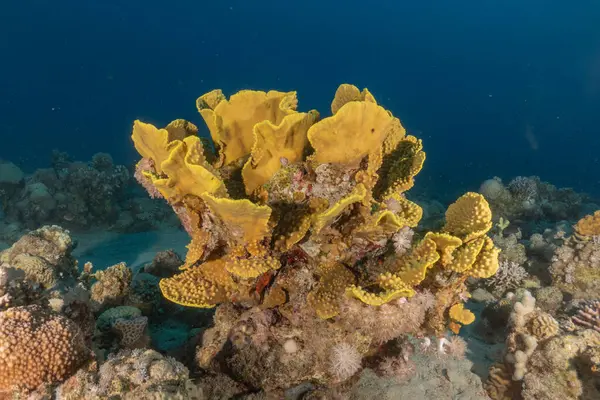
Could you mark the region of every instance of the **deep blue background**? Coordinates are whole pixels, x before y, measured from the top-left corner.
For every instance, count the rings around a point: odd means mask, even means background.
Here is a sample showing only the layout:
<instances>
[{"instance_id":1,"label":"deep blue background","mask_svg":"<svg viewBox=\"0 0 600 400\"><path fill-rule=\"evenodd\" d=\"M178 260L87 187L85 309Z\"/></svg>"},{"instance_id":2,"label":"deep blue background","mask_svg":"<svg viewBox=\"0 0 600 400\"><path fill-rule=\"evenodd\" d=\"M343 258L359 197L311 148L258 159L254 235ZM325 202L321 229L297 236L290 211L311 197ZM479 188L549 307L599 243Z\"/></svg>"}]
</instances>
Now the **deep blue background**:
<instances>
[{"instance_id":1,"label":"deep blue background","mask_svg":"<svg viewBox=\"0 0 600 400\"><path fill-rule=\"evenodd\" d=\"M327 115L330 101L338 84L346 81L367 88L415 134L424 139L428 160L416 184L441 192L462 192L495 175L508 179L516 175L537 175L558 185L599 193L600 111L600 3L596 1L507 0L497 1L305 0L301 2L254 0L229 0L225 1L175 0L168 2L152 0L3 0L0 13L0 155L29 170L48 164L51 148L67 151L84 160L100 150L111 153L118 162L130 164L137 158L129 138L132 122L136 117L161 125L179 117L202 123L193 103L198 96L216 87L229 94L242 88L298 90L301 109L317 108Z\"/></svg>"}]
</instances>

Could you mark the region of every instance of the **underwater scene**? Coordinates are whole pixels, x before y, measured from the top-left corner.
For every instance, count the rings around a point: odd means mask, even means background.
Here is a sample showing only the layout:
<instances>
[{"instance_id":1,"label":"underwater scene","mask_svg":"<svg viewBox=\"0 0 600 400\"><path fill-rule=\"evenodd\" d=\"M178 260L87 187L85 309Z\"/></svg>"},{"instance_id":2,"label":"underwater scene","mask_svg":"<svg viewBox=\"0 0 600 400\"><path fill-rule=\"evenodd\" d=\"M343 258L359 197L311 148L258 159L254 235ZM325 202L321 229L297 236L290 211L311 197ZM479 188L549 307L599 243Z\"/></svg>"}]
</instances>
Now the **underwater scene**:
<instances>
[{"instance_id":1,"label":"underwater scene","mask_svg":"<svg viewBox=\"0 0 600 400\"><path fill-rule=\"evenodd\" d=\"M600 400L600 2L589 0L575 2L521 1L306 0L301 3L266 0L174 1L6 0L0 10L0 400L404 400Z\"/></svg>"}]
</instances>

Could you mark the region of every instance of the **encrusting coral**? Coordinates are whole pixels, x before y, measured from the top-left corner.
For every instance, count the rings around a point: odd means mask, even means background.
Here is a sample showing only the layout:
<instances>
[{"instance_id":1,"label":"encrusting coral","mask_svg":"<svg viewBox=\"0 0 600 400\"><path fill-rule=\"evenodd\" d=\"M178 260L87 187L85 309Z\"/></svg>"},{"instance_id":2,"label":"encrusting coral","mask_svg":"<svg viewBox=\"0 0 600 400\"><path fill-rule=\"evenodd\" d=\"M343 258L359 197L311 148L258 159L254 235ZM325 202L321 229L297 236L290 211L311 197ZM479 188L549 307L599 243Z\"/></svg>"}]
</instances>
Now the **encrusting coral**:
<instances>
[{"instance_id":1,"label":"encrusting coral","mask_svg":"<svg viewBox=\"0 0 600 400\"><path fill-rule=\"evenodd\" d=\"M319 340L324 349L344 342L364 357L376 351L373 333L358 334L344 328L344 311L360 305L377 310L390 304L398 310L411 309L404 302L423 308L413 312L416 324L397 329L397 334L410 333L443 338L448 328L457 333L461 325L473 322L474 316L462 306L468 295L465 284L467 277L486 278L496 274L500 251L486 234L493 225L489 203L480 194L466 193L447 209L445 227L439 232L430 232L398 253L397 233L417 226L424 211L405 196L426 159L421 140L407 134L401 123L368 92L346 84L339 87L331 106L333 115L322 119L317 111L298 112L296 92L241 91L227 99L219 89L198 98L197 107L207 125L219 153L215 154L197 137L197 127L178 119L163 129L136 120L131 138L142 158L137 167L147 190L153 195L159 193L171 206L192 238L180 274L160 280L161 291L168 300L186 306L207 308L230 304L240 311L223 313L199 350L199 364L208 366L248 310L254 310L264 317L274 309L281 318L270 320L265 339L271 347L242 346L229 356L229 365L244 381L275 389L311 378L324 382L335 378L314 351L314 345L300 346L293 364L284 364L278 354L289 339L305 341L311 329L328 338ZM424 288L433 301L411 302L424 294Z\"/></svg>"}]
</instances>

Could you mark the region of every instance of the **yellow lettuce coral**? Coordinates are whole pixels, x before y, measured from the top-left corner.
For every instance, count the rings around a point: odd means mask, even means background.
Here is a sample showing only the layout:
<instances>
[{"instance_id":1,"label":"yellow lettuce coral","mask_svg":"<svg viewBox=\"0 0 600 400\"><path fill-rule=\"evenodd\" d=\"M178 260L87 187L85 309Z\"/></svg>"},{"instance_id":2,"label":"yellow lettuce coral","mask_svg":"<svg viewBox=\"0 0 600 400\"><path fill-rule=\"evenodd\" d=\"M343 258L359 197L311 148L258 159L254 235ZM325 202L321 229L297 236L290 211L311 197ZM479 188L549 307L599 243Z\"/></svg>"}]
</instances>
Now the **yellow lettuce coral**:
<instances>
[{"instance_id":1,"label":"yellow lettuce coral","mask_svg":"<svg viewBox=\"0 0 600 400\"><path fill-rule=\"evenodd\" d=\"M419 205L407 199L400 193L391 193L382 199L389 210L393 211L396 215L404 221L406 226L412 227L416 227L422 218L423 210Z\"/></svg>"},{"instance_id":2,"label":"yellow lettuce coral","mask_svg":"<svg viewBox=\"0 0 600 400\"><path fill-rule=\"evenodd\" d=\"M480 237L462 245L453 252L451 256L452 257L451 262L444 264L445 269L462 273L470 270L476 262L477 258L481 251L485 242L483 237Z\"/></svg>"},{"instance_id":3,"label":"yellow lettuce coral","mask_svg":"<svg viewBox=\"0 0 600 400\"><path fill-rule=\"evenodd\" d=\"M411 297L416 293L413 289L405 285L403 288L395 288L387 290L386 291L377 293L369 292L362 288L354 285L351 285L346 291L347 295L358 299L365 304L373 306L380 306L394 300L404 297Z\"/></svg>"},{"instance_id":4,"label":"yellow lettuce coral","mask_svg":"<svg viewBox=\"0 0 600 400\"><path fill-rule=\"evenodd\" d=\"M177 140L171 143L171 150L167 159L162 162L161 166L162 172L168 176L165 178L157 178L153 179L153 183L165 198L174 202L180 201L185 195L190 194L198 197L205 193L217 194L222 196L226 195L226 189L222 180L217 176L217 172L208 164L204 156L202 143L197 136L188 136L183 141Z\"/></svg>"},{"instance_id":5,"label":"yellow lettuce coral","mask_svg":"<svg viewBox=\"0 0 600 400\"><path fill-rule=\"evenodd\" d=\"M437 326L445 327L448 308L456 302L457 290L467 276L486 277L496 272L499 251L485 234L491 228L491 212L484 198L470 192L449 207L444 232L430 232L402 256L386 257L392 235L405 227L416 227L423 215L423 209L402 194L411 187L425 160L421 140L407 134L399 119L379 105L367 89L361 91L353 85L340 85L331 106L333 115L318 122L318 112L298 113L296 92L242 90L227 99L219 89L198 97L197 106L219 151L219 161L209 161L195 125L183 120L175 120L162 130L136 120L132 137L140 155L153 161L156 171L144 171L150 180L176 210L193 238L181 274L161 280L160 288L166 298L176 303L196 307L211 307L221 302L233 301L274 308L304 298L323 320L338 315L342 296L351 296L371 306L379 306L400 297L414 296L417 286L433 282L450 282L444 289ZM301 270L319 277L319 284L307 294L293 288L295 272ZM467 323L469 312L452 309L452 324ZM425 281L427 273L436 275ZM296 264L300 268L285 268Z\"/></svg>"},{"instance_id":6,"label":"yellow lettuce coral","mask_svg":"<svg viewBox=\"0 0 600 400\"><path fill-rule=\"evenodd\" d=\"M383 165L380 173L385 179L380 180L375 190L379 193L383 193L388 196L394 193L402 193L410 189L414 184L414 178L422 169L426 156L425 152L422 149L422 141L413 136L409 135L398 141L396 146L393 151L390 151L383 161Z\"/></svg>"},{"instance_id":7,"label":"yellow lettuce coral","mask_svg":"<svg viewBox=\"0 0 600 400\"><path fill-rule=\"evenodd\" d=\"M440 257L436 250L436 243L430 239L424 239L410 252L406 255L401 257L397 262L398 270L395 274L401 281L411 286L415 286L422 282L425 277L427 270L433 266L438 261Z\"/></svg>"},{"instance_id":8,"label":"yellow lettuce coral","mask_svg":"<svg viewBox=\"0 0 600 400\"><path fill-rule=\"evenodd\" d=\"M226 269L232 274L243 279L248 279L255 278L271 270L275 270L280 268L280 263L278 259L273 257L258 257L244 258L230 257L226 263Z\"/></svg>"},{"instance_id":9,"label":"yellow lettuce coral","mask_svg":"<svg viewBox=\"0 0 600 400\"><path fill-rule=\"evenodd\" d=\"M218 198L208 193L204 193L201 197L213 214L217 216L229 233L231 240L235 242L250 243L260 241L271 233L268 224L272 209L270 207L257 205L246 199L235 200L223 198Z\"/></svg>"},{"instance_id":10,"label":"yellow lettuce coral","mask_svg":"<svg viewBox=\"0 0 600 400\"><path fill-rule=\"evenodd\" d=\"M314 111L309 113L296 113L285 116L278 126L268 120L260 122L254 125L254 144L251 151L251 155L241 171L247 194L251 194L260 186L269 181L282 165L282 159L291 164L302 160L305 147L308 142L307 137L308 130L318 117L318 113Z\"/></svg>"},{"instance_id":11,"label":"yellow lettuce coral","mask_svg":"<svg viewBox=\"0 0 600 400\"><path fill-rule=\"evenodd\" d=\"M336 114L339 110L343 106L348 103L354 101L363 101L372 103L377 104L376 100L366 87L362 92L355 86L350 84L341 84L336 91L334 98L331 105L331 110L332 114Z\"/></svg>"},{"instance_id":12,"label":"yellow lettuce coral","mask_svg":"<svg viewBox=\"0 0 600 400\"><path fill-rule=\"evenodd\" d=\"M227 165L250 153L255 142L254 127L257 123L268 121L278 126L286 116L294 113L297 106L296 92L263 91L243 90L233 95L227 101L220 90L215 90L198 98L196 103L198 110L205 121L209 129L214 142L220 147L220 165Z\"/></svg>"},{"instance_id":13,"label":"yellow lettuce coral","mask_svg":"<svg viewBox=\"0 0 600 400\"><path fill-rule=\"evenodd\" d=\"M440 255L440 261L442 265L446 265L452 262L454 257L453 253L458 247L462 245L462 241L458 238L448 234L442 233L429 232L425 235L425 239L430 239L435 242L437 251Z\"/></svg>"},{"instance_id":14,"label":"yellow lettuce coral","mask_svg":"<svg viewBox=\"0 0 600 400\"><path fill-rule=\"evenodd\" d=\"M133 128L132 138L135 147L142 157L153 161L155 169L160 174L162 171L161 163L169 157L171 148L170 143L179 138L173 137L167 129L157 129L154 125L137 120L135 120Z\"/></svg>"},{"instance_id":15,"label":"yellow lettuce coral","mask_svg":"<svg viewBox=\"0 0 600 400\"><path fill-rule=\"evenodd\" d=\"M498 257L501 250L495 246L491 238L484 236L484 241L482 249L479 253L475 262L469 272L469 275L478 278L488 278L494 275L497 271L499 267L499 261Z\"/></svg>"},{"instance_id":16,"label":"yellow lettuce coral","mask_svg":"<svg viewBox=\"0 0 600 400\"><path fill-rule=\"evenodd\" d=\"M460 329L460 325L468 325L474 322L475 316L472 312L464 308L464 303L457 303L450 308L449 312L449 316L451 320L449 327L454 333L458 333Z\"/></svg>"},{"instance_id":17,"label":"yellow lettuce coral","mask_svg":"<svg viewBox=\"0 0 600 400\"><path fill-rule=\"evenodd\" d=\"M352 204L363 201L367 194L367 191L363 184L358 184L352 191L352 192L322 212L317 214L314 216L313 229L315 233L319 233L324 227L330 224L343 212Z\"/></svg>"},{"instance_id":18,"label":"yellow lettuce coral","mask_svg":"<svg viewBox=\"0 0 600 400\"><path fill-rule=\"evenodd\" d=\"M313 125L308 132L308 139L315 150L314 159L316 163L334 163L346 165L352 167L357 167L362 160L371 153L380 152L384 141L387 136L390 125L393 119L385 109L375 103L352 101L341 107L334 116L326 118Z\"/></svg>"}]
</instances>

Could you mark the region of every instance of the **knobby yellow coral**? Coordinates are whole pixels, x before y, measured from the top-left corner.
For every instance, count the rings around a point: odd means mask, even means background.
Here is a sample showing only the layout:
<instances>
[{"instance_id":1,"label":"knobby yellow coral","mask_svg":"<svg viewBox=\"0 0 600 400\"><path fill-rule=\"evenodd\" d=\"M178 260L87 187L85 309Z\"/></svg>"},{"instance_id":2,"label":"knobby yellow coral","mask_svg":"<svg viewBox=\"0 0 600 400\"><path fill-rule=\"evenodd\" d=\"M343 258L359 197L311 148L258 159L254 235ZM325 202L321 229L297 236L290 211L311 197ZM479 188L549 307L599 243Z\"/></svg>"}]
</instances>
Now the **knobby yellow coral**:
<instances>
[{"instance_id":1,"label":"knobby yellow coral","mask_svg":"<svg viewBox=\"0 0 600 400\"><path fill-rule=\"evenodd\" d=\"M423 214L421 207L406 198L404 193L412 187L425 159L421 140L407 134L399 119L379 104L367 89L361 91L353 85L340 85L331 106L333 115L320 120L317 111L299 112L296 92L265 92L244 90L227 99L219 89L199 97L196 104L218 150L218 157L209 155L193 124L176 119L163 130L136 120L132 136L135 146L147 163L144 174L174 208L192 238L182 272L159 283L163 295L172 302L195 307L212 307L222 302L241 301L265 307L280 307L291 298L302 299L323 319L337 316L344 297L351 297L376 308L396 299L410 297L433 280L458 288L468 276L487 277L496 272L498 251L486 234L491 226L491 212L484 198L474 193L467 193L449 207L443 232L429 232L401 257L390 253L388 243L398 231L417 226ZM285 283L287 271L303 268L319 280L316 287L302 290ZM456 305L458 294L447 288L443 304ZM452 321L465 323L465 314ZM287 290L305 293L299 297Z\"/></svg>"}]
</instances>

